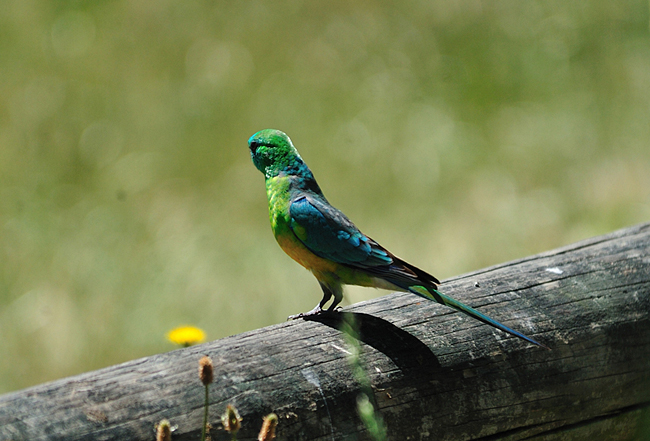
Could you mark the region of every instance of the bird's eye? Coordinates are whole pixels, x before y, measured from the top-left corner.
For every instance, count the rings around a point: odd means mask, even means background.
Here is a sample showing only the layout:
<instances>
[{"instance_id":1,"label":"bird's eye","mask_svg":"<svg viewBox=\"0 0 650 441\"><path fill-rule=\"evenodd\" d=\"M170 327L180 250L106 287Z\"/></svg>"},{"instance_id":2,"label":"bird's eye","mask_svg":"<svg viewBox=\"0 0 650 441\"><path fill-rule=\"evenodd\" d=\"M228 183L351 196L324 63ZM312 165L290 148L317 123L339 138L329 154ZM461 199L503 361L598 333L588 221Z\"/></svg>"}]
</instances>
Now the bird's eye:
<instances>
[{"instance_id":1,"label":"bird's eye","mask_svg":"<svg viewBox=\"0 0 650 441\"><path fill-rule=\"evenodd\" d=\"M250 144L250 150L255 154L257 150L260 145L257 141L252 141Z\"/></svg>"}]
</instances>

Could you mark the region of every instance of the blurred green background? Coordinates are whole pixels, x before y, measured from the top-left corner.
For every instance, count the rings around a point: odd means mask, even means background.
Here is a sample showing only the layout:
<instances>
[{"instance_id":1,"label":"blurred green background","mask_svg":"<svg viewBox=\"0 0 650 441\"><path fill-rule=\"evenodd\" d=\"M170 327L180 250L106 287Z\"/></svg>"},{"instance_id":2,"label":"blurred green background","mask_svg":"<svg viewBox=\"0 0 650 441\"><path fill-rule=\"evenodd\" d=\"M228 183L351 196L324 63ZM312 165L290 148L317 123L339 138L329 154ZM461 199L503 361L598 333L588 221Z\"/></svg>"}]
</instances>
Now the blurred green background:
<instances>
[{"instance_id":1,"label":"blurred green background","mask_svg":"<svg viewBox=\"0 0 650 441\"><path fill-rule=\"evenodd\" d=\"M282 321L289 315L312 308L322 295L314 278L282 253L270 233L263 177L251 163L246 141L257 129L277 128L288 132L331 202L387 248L442 279L493 264L536 253L650 219L650 49L648 1L464 1L360 2L153 0L74 1L3 0L0 19L0 393L174 348L163 336L174 326L193 323L214 339ZM381 291L349 288L347 304L385 294Z\"/></svg>"}]
</instances>

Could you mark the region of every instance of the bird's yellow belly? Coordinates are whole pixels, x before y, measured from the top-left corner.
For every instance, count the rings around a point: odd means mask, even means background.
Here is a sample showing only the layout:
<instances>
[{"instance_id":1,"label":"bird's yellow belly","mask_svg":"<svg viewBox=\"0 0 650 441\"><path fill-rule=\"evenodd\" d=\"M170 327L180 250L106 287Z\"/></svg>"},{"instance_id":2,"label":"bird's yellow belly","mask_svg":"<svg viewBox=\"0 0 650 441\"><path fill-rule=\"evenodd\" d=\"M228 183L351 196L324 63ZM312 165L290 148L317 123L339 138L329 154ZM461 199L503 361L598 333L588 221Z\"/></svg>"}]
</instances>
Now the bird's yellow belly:
<instances>
[{"instance_id":1,"label":"bird's yellow belly","mask_svg":"<svg viewBox=\"0 0 650 441\"><path fill-rule=\"evenodd\" d=\"M276 239L284 252L301 265L313 273L316 278L321 282L329 286L333 283L340 284L357 285L361 286L379 288L396 291L406 291L395 285L380 278L370 276L366 272L357 270L351 267L344 265L319 257L306 248L290 231L288 235L276 235Z\"/></svg>"},{"instance_id":2,"label":"bird's yellow belly","mask_svg":"<svg viewBox=\"0 0 650 441\"><path fill-rule=\"evenodd\" d=\"M309 250L289 231L288 234L282 234L276 235L276 240L285 253L305 268L315 273L325 273L329 272L334 273L339 265L336 263L322 258L316 255Z\"/></svg>"}]
</instances>

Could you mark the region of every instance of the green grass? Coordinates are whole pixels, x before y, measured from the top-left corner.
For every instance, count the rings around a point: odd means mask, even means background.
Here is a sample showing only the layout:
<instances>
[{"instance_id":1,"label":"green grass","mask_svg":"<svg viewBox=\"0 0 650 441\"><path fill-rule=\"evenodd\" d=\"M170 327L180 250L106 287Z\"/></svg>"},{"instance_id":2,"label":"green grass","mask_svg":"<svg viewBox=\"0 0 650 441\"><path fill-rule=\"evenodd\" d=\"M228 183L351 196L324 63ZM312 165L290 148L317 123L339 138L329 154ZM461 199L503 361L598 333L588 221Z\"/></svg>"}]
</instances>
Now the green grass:
<instances>
[{"instance_id":1,"label":"green grass","mask_svg":"<svg viewBox=\"0 0 650 441\"><path fill-rule=\"evenodd\" d=\"M210 340L281 321L288 315L310 309L321 297L315 280L277 248L269 229L262 175L250 163L246 140L256 131L268 127L286 130L314 172L329 200L348 214L361 229L400 256L442 278L541 251L650 219L650 42L648 1L540 2L347 2L133 1L63 2L6 0L0 12L0 372L0 393L174 348L163 337L176 325L192 324L205 329ZM353 288L347 301L355 302L381 293Z\"/></svg>"}]
</instances>

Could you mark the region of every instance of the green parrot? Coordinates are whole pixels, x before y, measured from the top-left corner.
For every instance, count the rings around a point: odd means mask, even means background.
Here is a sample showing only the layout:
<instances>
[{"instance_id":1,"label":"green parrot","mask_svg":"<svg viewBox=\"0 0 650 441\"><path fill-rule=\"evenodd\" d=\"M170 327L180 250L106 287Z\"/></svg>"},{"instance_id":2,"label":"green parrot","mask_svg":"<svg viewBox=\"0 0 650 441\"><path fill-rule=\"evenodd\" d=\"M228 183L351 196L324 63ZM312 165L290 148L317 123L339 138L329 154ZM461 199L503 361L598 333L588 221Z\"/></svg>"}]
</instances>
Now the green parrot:
<instances>
[{"instance_id":1,"label":"green parrot","mask_svg":"<svg viewBox=\"0 0 650 441\"><path fill-rule=\"evenodd\" d=\"M316 277L323 291L323 298L311 311L288 317L294 319L323 313L325 304L333 297L327 312L333 312L343 297L343 285L357 285L412 293L458 310L478 320L539 346L546 347L530 338L443 294L437 289L440 282L435 277L397 257L374 240L362 233L346 216L327 201L309 168L303 160L287 135L280 130L266 129L253 134L248 142L253 163L265 176L271 226L276 239L282 249L292 258L311 272Z\"/></svg>"}]
</instances>

